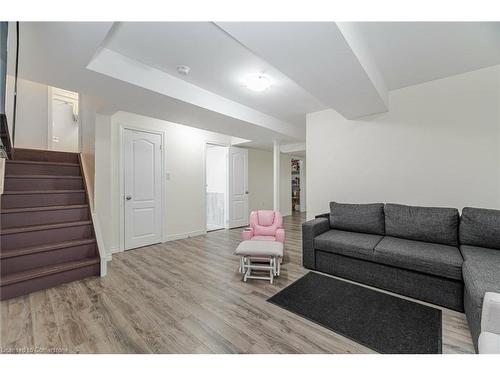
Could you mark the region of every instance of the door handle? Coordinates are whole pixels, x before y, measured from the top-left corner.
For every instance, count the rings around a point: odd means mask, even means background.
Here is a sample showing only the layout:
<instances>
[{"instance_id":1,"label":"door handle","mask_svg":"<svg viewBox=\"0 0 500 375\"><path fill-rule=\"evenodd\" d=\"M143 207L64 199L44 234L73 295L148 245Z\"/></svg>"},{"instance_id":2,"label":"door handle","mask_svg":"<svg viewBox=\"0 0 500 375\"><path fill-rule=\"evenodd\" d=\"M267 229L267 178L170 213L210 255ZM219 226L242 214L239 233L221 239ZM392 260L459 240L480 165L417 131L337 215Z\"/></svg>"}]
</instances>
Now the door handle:
<instances>
[{"instance_id":1,"label":"door handle","mask_svg":"<svg viewBox=\"0 0 500 375\"><path fill-rule=\"evenodd\" d=\"M127 195L126 194L125 199L128 201L132 199L132 196L131 195Z\"/></svg>"}]
</instances>

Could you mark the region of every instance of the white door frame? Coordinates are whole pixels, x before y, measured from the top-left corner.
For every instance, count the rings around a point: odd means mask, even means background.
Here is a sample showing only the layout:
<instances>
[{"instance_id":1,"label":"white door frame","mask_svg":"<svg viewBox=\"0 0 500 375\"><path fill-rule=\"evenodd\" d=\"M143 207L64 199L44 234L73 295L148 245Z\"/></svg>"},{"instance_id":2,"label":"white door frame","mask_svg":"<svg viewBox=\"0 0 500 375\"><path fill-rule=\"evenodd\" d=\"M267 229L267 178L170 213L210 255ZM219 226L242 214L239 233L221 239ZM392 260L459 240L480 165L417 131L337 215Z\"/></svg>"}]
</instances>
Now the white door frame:
<instances>
[{"instance_id":1,"label":"white door frame","mask_svg":"<svg viewBox=\"0 0 500 375\"><path fill-rule=\"evenodd\" d=\"M165 131L160 131L128 125L119 124L119 177L120 197L119 195L120 203L119 205L120 211L119 251L125 252L125 211L124 202L125 190L124 151L124 134L125 130L135 131L156 134L161 136L161 205L162 209L161 222L161 241L166 243L166 230L165 226L166 222L166 206L165 171L166 160L165 141Z\"/></svg>"},{"instance_id":2,"label":"white door frame","mask_svg":"<svg viewBox=\"0 0 500 375\"><path fill-rule=\"evenodd\" d=\"M53 150L53 103L54 99L63 102L71 103L73 106L73 111L78 117L77 121L78 129L78 152L81 152L81 123L80 118L79 97L78 93L62 89L56 87L48 86L48 106L47 139L47 150Z\"/></svg>"},{"instance_id":3,"label":"white door frame","mask_svg":"<svg viewBox=\"0 0 500 375\"><path fill-rule=\"evenodd\" d=\"M207 233L207 204L206 195L207 173L207 163L206 165L207 157L207 149L208 145L218 146L226 148L226 186L225 199L224 228L228 230L228 203L229 179L228 156L228 151L230 146L232 145L228 144L217 142L206 141L204 146L203 153L203 193L202 191L204 210L204 232Z\"/></svg>"},{"instance_id":4,"label":"white door frame","mask_svg":"<svg viewBox=\"0 0 500 375\"><path fill-rule=\"evenodd\" d=\"M306 166L306 162L303 158L299 159L300 163L300 175L299 173L300 181L300 212L306 212L307 210L306 193L306 172L307 174Z\"/></svg>"}]
</instances>

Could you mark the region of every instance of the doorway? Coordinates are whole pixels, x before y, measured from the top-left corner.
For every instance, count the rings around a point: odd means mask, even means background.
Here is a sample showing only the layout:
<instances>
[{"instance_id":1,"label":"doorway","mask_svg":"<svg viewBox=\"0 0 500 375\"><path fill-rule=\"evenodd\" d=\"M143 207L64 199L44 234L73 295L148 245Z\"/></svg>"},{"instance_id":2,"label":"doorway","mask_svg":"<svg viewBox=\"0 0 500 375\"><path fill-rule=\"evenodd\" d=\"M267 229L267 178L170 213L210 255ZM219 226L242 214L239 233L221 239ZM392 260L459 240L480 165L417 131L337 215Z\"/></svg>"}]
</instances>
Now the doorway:
<instances>
[{"instance_id":1,"label":"doorway","mask_svg":"<svg viewBox=\"0 0 500 375\"><path fill-rule=\"evenodd\" d=\"M53 87L49 87L49 102L48 141L48 149L56 151L79 152L79 124L78 115L79 111L78 104L78 93L73 92Z\"/></svg>"},{"instance_id":2,"label":"doorway","mask_svg":"<svg viewBox=\"0 0 500 375\"><path fill-rule=\"evenodd\" d=\"M291 187L292 197L291 195L292 203L292 212L302 212L306 211L305 198L305 168L304 161L300 159L292 158L291 163Z\"/></svg>"},{"instance_id":3,"label":"doorway","mask_svg":"<svg viewBox=\"0 0 500 375\"><path fill-rule=\"evenodd\" d=\"M206 147L206 231L212 231L226 228L227 221L228 201L228 147L212 144L207 144Z\"/></svg>"},{"instance_id":4,"label":"doorway","mask_svg":"<svg viewBox=\"0 0 500 375\"><path fill-rule=\"evenodd\" d=\"M162 224L163 210L162 195L163 191L162 162L162 134L130 129L123 129L123 151L124 211L124 249L127 250L162 242Z\"/></svg>"},{"instance_id":5,"label":"doorway","mask_svg":"<svg viewBox=\"0 0 500 375\"><path fill-rule=\"evenodd\" d=\"M213 144L206 144L205 171L206 222L206 230L211 231L225 228L229 229L248 225L249 215L248 166L248 150L243 148L230 146L225 146Z\"/></svg>"}]
</instances>

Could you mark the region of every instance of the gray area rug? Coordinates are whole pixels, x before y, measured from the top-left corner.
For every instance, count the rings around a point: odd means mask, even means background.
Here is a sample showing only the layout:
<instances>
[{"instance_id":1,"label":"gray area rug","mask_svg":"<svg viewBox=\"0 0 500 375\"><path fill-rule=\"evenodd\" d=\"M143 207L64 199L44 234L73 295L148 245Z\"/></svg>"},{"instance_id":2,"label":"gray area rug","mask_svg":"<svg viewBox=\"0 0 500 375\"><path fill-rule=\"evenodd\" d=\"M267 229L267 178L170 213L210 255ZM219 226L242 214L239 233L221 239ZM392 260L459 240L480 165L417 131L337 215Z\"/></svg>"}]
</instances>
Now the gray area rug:
<instances>
[{"instance_id":1,"label":"gray area rug","mask_svg":"<svg viewBox=\"0 0 500 375\"><path fill-rule=\"evenodd\" d=\"M403 354L435 354L442 353L442 315L440 310L347 282L312 272L309 273L275 295L268 299L268 301L305 318L372 349L380 353Z\"/></svg>"}]
</instances>

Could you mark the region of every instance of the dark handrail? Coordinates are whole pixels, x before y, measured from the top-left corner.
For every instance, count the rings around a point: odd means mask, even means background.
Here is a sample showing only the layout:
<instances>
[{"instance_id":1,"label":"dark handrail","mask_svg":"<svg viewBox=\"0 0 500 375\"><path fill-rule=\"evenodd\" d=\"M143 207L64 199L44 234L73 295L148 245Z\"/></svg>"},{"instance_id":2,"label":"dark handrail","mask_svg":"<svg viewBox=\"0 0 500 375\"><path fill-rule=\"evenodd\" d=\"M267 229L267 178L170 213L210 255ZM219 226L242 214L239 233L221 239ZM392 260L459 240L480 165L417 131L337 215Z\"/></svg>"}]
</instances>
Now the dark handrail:
<instances>
[{"instance_id":1,"label":"dark handrail","mask_svg":"<svg viewBox=\"0 0 500 375\"><path fill-rule=\"evenodd\" d=\"M0 25L4 30L5 32L1 34L2 38L0 41L0 50L2 61L3 61L0 79L2 93L1 98L2 101L0 115L0 157L12 159L14 145L15 131L15 123L17 108L17 89L18 67L19 45L19 22L16 22L16 41L15 64L15 73L13 105L12 124L12 142L11 139L11 134L9 131L8 121L5 109L7 91L6 87L7 79L7 71L8 53L7 49L8 39L8 21Z\"/></svg>"},{"instance_id":2,"label":"dark handrail","mask_svg":"<svg viewBox=\"0 0 500 375\"><path fill-rule=\"evenodd\" d=\"M12 159L12 145L8 128L6 115L4 113L0 113L0 158Z\"/></svg>"},{"instance_id":3,"label":"dark handrail","mask_svg":"<svg viewBox=\"0 0 500 375\"><path fill-rule=\"evenodd\" d=\"M15 141L15 129L16 124L17 102L17 91L18 75L18 71L19 63L18 65L19 49L19 22L16 22L16 53L15 70L14 93L13 109L12 132L12 147L14 147Z\"/></svg>"}]
</instances>

